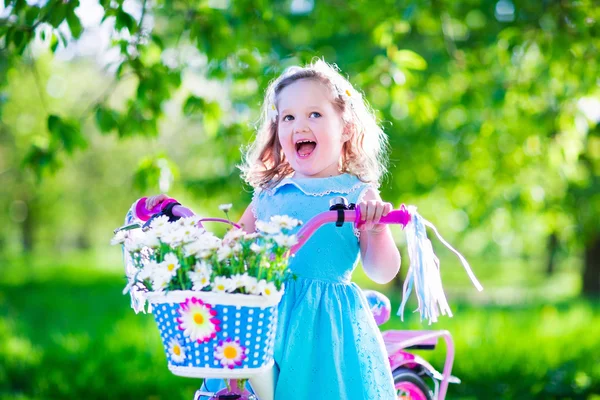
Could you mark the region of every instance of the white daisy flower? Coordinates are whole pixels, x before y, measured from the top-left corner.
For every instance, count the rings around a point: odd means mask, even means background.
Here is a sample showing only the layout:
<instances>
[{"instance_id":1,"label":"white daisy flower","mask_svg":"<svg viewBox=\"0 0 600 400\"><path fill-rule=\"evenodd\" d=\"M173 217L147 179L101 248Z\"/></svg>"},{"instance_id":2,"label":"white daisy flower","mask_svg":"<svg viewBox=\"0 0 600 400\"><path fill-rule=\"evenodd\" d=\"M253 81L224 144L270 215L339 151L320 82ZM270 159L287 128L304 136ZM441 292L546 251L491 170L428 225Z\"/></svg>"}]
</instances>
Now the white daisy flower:
<instances>
[{"instance_id":1,"label":"white daisy flower","mask_svg":"<svg viewBox=\"0 0 600 400\"><path fill-rule=\"evenodd\" d=\"M278 235L273 237L273 238L278 245L284 247L291 247L298 243L298 241L296 235L288 235L280 234Z\"/></svg>"},{"instance_id":2,"label":"white daisy flower","mask_svg":"<svg viewBox=\"0 0 600 400\"><path fill-rule=\"evenodd\" d=\"M171 360L176 363L180 363L184 362L186 358L185 349L181 345L178 338L172 337L168 344L168 351L171 357Z\"/></svg>"},{"instance_id":3,"label":"white daisy flower","mask_svg":"<svg viewBox=\"0 0 600 400\"><path fill-rule=\"evenodd\" d=\"M134 229L136 230L127 231L125 234L124 246L127 252L136 252L142 249L145 236L144 232L138 229Z\"/></svg>"},{"instance_id":4,"label":"white daisy flower","mask_svg":"<svg viewBox=\"0 0 600 400\"><path fill-rule=\"evenodd\" d=\"M170 225L169 219L170 218L165 215L161 215L161 216L154 218L150 224L150 228L154 230L169 228L170 228L171 223Z\"/></svg>"},{"instance_id":5,"label":"white daisy flower","mask_svg":"<svg viewBox=\"0 0 600 400\"><path fill-rule=\"evenodd\" d=\"M168 286L171 280L172 276L163 272L161 269L160 272L155 272L152 276L152 287L153 291L159 293L163 293Z\"/></svg>"},{"instance_id":6,"label":"white daisy flower","mask_svg":"<svg viewBox=\"0 0 600 400\"><path fill-rule=\"evenodd\" d=\"M247 293L256 295L260 294L260 291L258 285L258 280L254 277L248 276L246 280L245 288Z\"/></svg>"},{"instance_id":7,"label":"white daisy flower","mask_svg":"<svg viewBox=\"0 0 600 400\"><path fill-rule=\"evenodd\" d=\"M210 276L212 273L212 266L204 261L199 261L201 262L196 263L194 267L194 270L198 272L204 273L206 275Z\"/></svg>"},{"instance_id":8,"label":"white daisy flower","mask_svg":"<svg viewBox=\"0 0 600 400\"><path fill-rule=\"evenodd\" d=\"M233 253L236 254L240 253L243 250L242 245L238 242L236 242L236 243L231 246L230 246Z\"/></svg>"},{"instance_id":9,"label":"white daisy flower","mask_svg":"<svg viewBox=\"0 0 600 400\"><path fill-rule=\"evenodd\" d=\"M154 233L155 232L151 230L147 232L142 242L143 246L155 249L159 247L160 246L160 242L158 236Z\"/></svg>"},{"instance_id":10,"label":"white daisy flower","mask_svg":"<svg viewBox=\"0 0 600 400\"><path fill-rule=\"evenodd\" d=\"M145 263L143 268L141 269L137 275L137 279L138 281L142 281L148 279L154 280L153 279L153 275L156 274L159 267L158 265L159 264L154 261L149 261Z\"/></svg>"},{"instance_id":11,"label":"white daisy flower","mask_svg":"<svg viewBox=\"0 0 600 400\"><path fill-rule=\"evenodd\" d=\"M110 244L113 245L120 244L124 243L124 242L126 238L126 231L121 231L123 230L119 231L118 231L111 240Z\"/></svg>"},{"instance_id":12,"label":"white daisy flower","mask_svg":"<svg viewBox=\"0 0 600 400\"><path fill-rule=\"evenodd\" d=\"M280 233L281 229L279 225L273 223L262 221L256 221L256 229L266 234L276 234Z\"/></svg>"},{"instance_id":13,"label":"white daisy flower","mask_svg":"<svg viewBox=\"0 0 600 400\"><path fill-rule=\"evenodd\" d=\"M191 271L187 273L189 277L192 282L193 286L192 290L196 290L199 291L210 285L210 275L205 274L204 272L198 271Z\"/></svg>"},{"instance_id":14,"label":"white daisy flower","mask_svg":"<svg viewBox=\"0 0 600 400\"><path fill-rule=\"evenodd\" d=\"M233 251L231 247L227 246L220 247L217 253L218 261L222 261L232 256L233 255Z\"/></svg>"},{"instance_id":15,"label":"white daisy flower","mask_svg":"<svg viewBox=\"0 0 600 400\"><path fill-rule=\"evenodd\" d=\"M245 234L244 239L249 240L253 240L261 236L260 235L260 234L256 232L251 233Z\"/></svg>"},{"instance_id":16,"label":"white daisy flower","mask_svg":"<svg viewBox=\"0 0 600 400\"><path fill-rule=\"evenodd\" d=\"M201 235L201 229L198 228L194 226L190 226L184 225L179 228L183 243L191 243L197 241L197 240Z\"/></svg>"},{"instance_id":17,"label":"white daisy flower","mask_svg":"<svg viewBox=\"0 0 600 400\"><path fill-rule=\"evenodd\" d=\"M201 218L199 216L195 215L193 216L185 217L181 218L177 221L178 225L185 227L193 227L193 228L197 227L198 223L198 222Z\"/></svg>"},{"instance_id":18,"label":"white daisy flower","mask_svg":"<svg viewBox=\"0 0 600 400\"><path fill-rule=\"evenodd\" d=\"M261 293L263 296L270 297L278 294L277 288L273 282L268 282L268 283L263 280L259 281L259 286L261 290Z\"/></svg>"},{"instance_id":19,"label":"white daisy flower","mask_svg":"<svg viewBox=\"0 0 600 400\"><path fill-rule=\"evenodd\" d=\"M163 262L159 264L159 266L164 272L172 277L176 275L177 274L177 270L180 268L180 264L178 259L176 255L172 253L167 253L164 258Z\"/></svg>"},{"instance_id":20,"label":"white daisy flower","mask_svg":"<svg viewBox=\"0 0 600 400\"><path fill-rule=\"evenodd\" d=\"M246 284L248 276L248 275L249 274L246 273L242 274L237 274L232 276L231 279L235 288L235 289L240 288L244 288Z\"/></svg>"},{"instance_id":21,"label":"white daisy flower","mask_svg":"<svg viewBox=\"0 0 600 400\"><path fill-rule=\"evenodd\" d=\"M213 291L219 293L231 292L235 290L236 289L231 279L221 276L217 276L219 277L215 277L212 287Z\"/></svg>"},{"instance_id":22,"label":"white daisy flower","mask_svg":"<svg viewBox=\"0 0 600 400\"><path fill-rule=\"evenodd\" d=\"M232 204L222 204L218 206L221 211L227 212L231 210L232 206Z\"/></svg>"},{"instance_id":23,"label":"white daisy flower","mask_svg":"<svg viewBox=\"0 0 600 400\"><path fill-rule=\"evenodd\" d=\"M290 217L286 215L280 216L282 215L275 215L277 216L272 216L270 220L272 223L277 224L280 228L285 229L293 229L298 226L301 225L301 221L298 220Z\"/></svg>"},{"instance_id":24,"label":"white daisy flower","mask_svg":"<svg viewBox=\"0 0 600 400\"><path fill-rule=\"evenodd\" d=\"M223 238L223 242L226 242L237 241L245 236L245 232L241 229L233 229L229 231L228 231Z\"/></svg>"},{"instance_id":25,"label":"white daisy flower","mask_svg":"<svg viewBox=\"0 0 600 400\"><path fill-rule=\"evenodd\" d=\"M220 239L213 234L208 232L201 235L198 240L201 244L201 247L206 250L218 250L221 246L221 239Z\"/></svg>"},{"instance_id":26,"label":"white daisy flower","mask_svg":"<svg viewBox=\"0 0 600 400\"><path fill-rule=\"evenodd\" d=\"M177 228L165 232L161 237L161 240L165 243L173 247L178 245L182 243L183 241L183 231Z\"/></svg>"}]
</instances>

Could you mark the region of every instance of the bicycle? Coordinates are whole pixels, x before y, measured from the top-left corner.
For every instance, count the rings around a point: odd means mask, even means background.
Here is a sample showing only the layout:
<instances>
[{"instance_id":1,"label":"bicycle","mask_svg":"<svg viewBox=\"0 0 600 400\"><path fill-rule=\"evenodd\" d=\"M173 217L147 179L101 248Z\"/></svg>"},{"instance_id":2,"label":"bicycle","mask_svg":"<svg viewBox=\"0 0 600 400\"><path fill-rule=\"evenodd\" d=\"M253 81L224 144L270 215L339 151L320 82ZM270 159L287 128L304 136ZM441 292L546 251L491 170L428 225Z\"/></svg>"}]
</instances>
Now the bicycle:
<instances>
[{"instance_id":1,"label":"bicycle","mask_svg":"<svg viewBox=\"0 0 600 400\"><path fill-rule=\"evenodd\" d=\"M449 383L460 383L459 379L451 375L454 358L454 348L451 334L446 330L432 331L413 331L390 330L381 332L392 371L398 400L444 400ZM357 227L361 218L360 208L348 203L344 197L332 199L329 211L322 212L306 222L297 234L299 242L290 249L291 254L296 253L318 228L327 223L334 223L339 227L348 222L353 222ZM114 231L127 230L138 228L148 229L153 219L165 214L171 221L195 215L191 210L181 205L174 199L168 199L158 204L151 210L145 208L145 197L136 202L126 217L126 225ZM261 388L259 398L245 387L239 388L235 380L226 380L226 388L213 392L206 392L200 389L194 394L194 400L205 398L214 400L264 400L273 398L272 390ZM371 311L377 324L381 325L390 319L390 300L378 291L363 291L371 307ZM442 374L438 372L431 364L421 357L405 350L414 349L434 349L441 337L446 341L446 358ZM400 209L394 210L380 219L380 223L389 224L398 224L406 227L411 220L411 212L403 205ZM204 218L199 221L199 227L204 222L225 222L240 230L240 226L230 221L218 218ZM465 267L475 286L481 290L479 284L466 264ZM433 389L425 382L427 377L433 382ZM439 238L452 250L459 254L444 241L435 230ZM143 224L132 222L136 219L146 222ZM259 383L251 380L253 386Z\"/></svg>"}]
</instances>

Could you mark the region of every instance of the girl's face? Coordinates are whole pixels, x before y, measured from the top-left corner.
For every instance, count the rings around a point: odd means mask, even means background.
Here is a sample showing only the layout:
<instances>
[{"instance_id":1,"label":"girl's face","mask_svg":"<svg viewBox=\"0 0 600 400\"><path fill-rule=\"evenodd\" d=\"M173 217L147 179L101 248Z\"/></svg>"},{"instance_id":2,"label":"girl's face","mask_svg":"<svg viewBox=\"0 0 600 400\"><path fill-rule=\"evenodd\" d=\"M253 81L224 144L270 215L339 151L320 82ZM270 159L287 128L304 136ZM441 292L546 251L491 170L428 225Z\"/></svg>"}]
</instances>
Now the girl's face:
<instances>
[{"instance_id":1,"label":"girl's face","mask_svg":"<svg viewBox=\"0 0 600 400\"><path fill-rule=\"evenodd\" d=\"M310 177L326 177L339 174L339 163L341 156L343 143L349 139L344 133L344 123L339 111L335 108L330 91L320 82L309 79L301 79L284 88L278 95L278 137L284 153L287 160L295 171L295 177L303 178Z\"/></svg>"}]
</instances>

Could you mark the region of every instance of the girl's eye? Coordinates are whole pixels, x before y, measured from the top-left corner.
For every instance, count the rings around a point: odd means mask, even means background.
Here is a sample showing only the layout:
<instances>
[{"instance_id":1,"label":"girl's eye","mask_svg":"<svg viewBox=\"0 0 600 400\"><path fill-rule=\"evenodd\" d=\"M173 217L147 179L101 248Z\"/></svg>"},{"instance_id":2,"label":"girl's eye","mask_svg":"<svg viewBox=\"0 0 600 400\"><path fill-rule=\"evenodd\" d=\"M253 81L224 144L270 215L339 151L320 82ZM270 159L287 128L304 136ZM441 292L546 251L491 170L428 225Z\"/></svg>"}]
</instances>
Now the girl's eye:
<instances>
[{"instance_id":1,"label":"girl's eye","mask_svg":"<svg viewBox=\"0 0 600 400\"><path fill-rule=\"evenodd\" d=\"M284 121L289 121L293 120L294 117L290 115L286 115L281 119Z\"/></svg>"},{"instance_id":2,"label":"girl's eye","mask_svg":"<svg viewBox=\"0 0 600 400\"><path fill-rule=\"evenodd\" d=\"M321 114L318 112L312 112L310 115L310 117L312 117L316 118L321 117Z\"/></svg>"}]
</instances>

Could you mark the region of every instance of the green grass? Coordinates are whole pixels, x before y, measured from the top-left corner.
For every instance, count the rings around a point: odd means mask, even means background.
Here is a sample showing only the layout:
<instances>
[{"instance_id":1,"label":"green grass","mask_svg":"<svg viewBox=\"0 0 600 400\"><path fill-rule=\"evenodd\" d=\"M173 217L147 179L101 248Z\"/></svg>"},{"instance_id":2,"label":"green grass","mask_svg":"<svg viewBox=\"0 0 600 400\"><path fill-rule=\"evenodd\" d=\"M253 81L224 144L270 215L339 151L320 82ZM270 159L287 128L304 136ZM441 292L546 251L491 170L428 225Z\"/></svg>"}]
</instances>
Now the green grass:
<instances>
[{"instance_id":1,"label":"green grass","mask_svg":"<svg viewBox=\"0 0 600 400\"><path fill-rule=\"evenodd\" d=\"M196 380L176 377L168 371L157 329L151 315L135 315L129 306L128 297L121 294L124 281L118 268L80 267L82 260L73 259L72 263L53 266L49 263L36 262L26 263L17 262L4 269L0 282L0 399L104 399L108 398L139 399L191 399L200 382ZM574 299L555 303L525 303L521 305L501 306L488 302L476 305L460 301L452 302L455 318L444 318L432 327L420 323L417 316L407 313L405 323L394 317L381 329L448 329L454 337L457 355L453 373L461 378L464 383L450 386L448 399L600 399L600 303ZM441 345L435 351L420 353L441 369L445 347ZM397 295L392 295L394 302L397 308Z\"/></svg>"}]
</instances>

